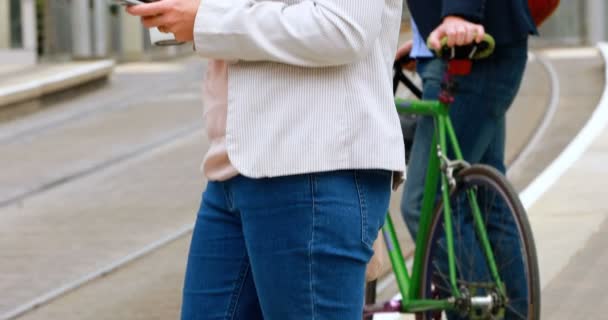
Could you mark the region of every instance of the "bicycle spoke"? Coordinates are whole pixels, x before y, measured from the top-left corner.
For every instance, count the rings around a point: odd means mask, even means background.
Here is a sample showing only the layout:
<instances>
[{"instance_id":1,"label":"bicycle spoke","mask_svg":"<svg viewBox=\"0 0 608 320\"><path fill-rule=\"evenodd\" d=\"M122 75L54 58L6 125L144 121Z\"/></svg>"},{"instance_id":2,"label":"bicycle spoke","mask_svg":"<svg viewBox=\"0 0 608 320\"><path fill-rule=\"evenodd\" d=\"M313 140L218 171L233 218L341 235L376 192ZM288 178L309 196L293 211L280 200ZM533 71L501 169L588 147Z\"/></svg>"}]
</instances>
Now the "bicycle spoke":
<instances>
[{"instance_id":1,"label":"bicycle spoke","mask_svg":"<svg viewBox=\"0 0 608 320\"><path fill-rule=\"evenodd\" d=\"M457 254L458 259L456 259L457 272L462 275L463 274L465 269L464 269L462 265L461 258L463 258L464 253L468 252L466 251L468 250L464 250L464 246L462 244L464 239L462 231L462 224L457 222L462 221L462 217L458 217L455 213L460 212L459 208L461 207L458 202L455 205L456 210L454 212L455 227L458 238L461 241L456 241L456 243L460 245L458 245L458 256Z\"/></svg>"},{"instance_id":2,"label":"bicycle spoke","mask_svg":"<svg viewBox=\"0 0 608 320\"><path fill-rule=\"evenodd\" d=\"M502 262L501 267L506 267L513 263L518 257L513 257L506 261L508 262L505 263L503 263ZM503 268L498 268L501 269Z\"/></svg>"},{"instance_id":3,"label":"bicycle spoke","mask_svg":"<svg viewBox=\"0 0 608 320\"><path fill-rule=\"evenodd\" d=\"M475 258L474 253L470 253L472 248L468 248L469 254L468 256L469 260L469 274L468 278L469 280L473 280L475 268L474 269L475 262ZM469 202L469 198L465 197L464 202L467 203ZM478 191L479 190L473 190L476 196ZM471 205L470 203L469 203L468 207L470 211ZM471 227L474 222L471 219ZM469 217L470 215L472 219L472 215L469 212Z\"/></svg>"},{"instance_id":4,"label":"bicycle spoke","mask_svg":"<svg viewBox=\"0 0 608 320\"><path fill-rule=\"evenodd\" d=\"M459 206L457 202L454 207L455 207L454 212L454 228L456 232L456 236L457 236L459 241L456 241L457 244L462 242L463 238L462 231L462 225L457 221L460 221L460 217L455 213L460 211L459 210ZM457 252L458 251L457 257L462 257L463 253L463 246L459 244ZM458 259L457 262L458 263L460 259Z\"/></svg>"},{"instance_id":5,"label":"bicycle spoke","mask_svg":"<svg viewBox=\"0 0 608 320\"><path fill-rule=\"evenodd\" d=\"M505 307L512 312L521 319L526 319L528 318L524 315L523 315L512 307L508 305Z\"/></svg>"},{"instance_id":6,"label":"bicycle spoke","mask_svg":"<svg viewBox=\"0 0 608 320\"><path fill-rule=\"evenodd\" d=\"M448 288L444 286L440 285L436 284L438 283L433 283L433 285L437 288L435 289L439 289L439 291L444 292L448 294L452 291Z\"/></svg>"},{"instance_id":7,"label":"bicycle spoke","mask_svg":"<svg viewBox=\"0 0 608 320\"><path fill-rule=\"evenodd\" d=\"M439 275L443 281L447 286L450 286L450 282L447 275L442 272L441 271L440 266L436 263L438 262L434 261L433 264L435 268L436 272L434 273L439 274ZM441 288L445 288L445 289L448 293L452 291L449 288L441 286L435 283L436 286Z\"/></svg>"},{"instance_id":8,"label":"bicycle spoke","mask_svg":"<svg viewBox=\"0 0 608 320\"><path fill-rule=\"evenodd\" d=\"M503 226L508 225L506 219L506 215L500 211L500 203L493 205L498 195L499 194L495 193L493 195L492 201L488 201L488 210L491 211L493 207L496 207L496 212L501 212L499 218L503 219L493 224L488 216L486 225L492 226L492 228L497 230L491 230L494 232L487 232L491 234L492 244L495 251L499 248L502 248L505 243L510 237L506 230L501 230L496 226ZM496 236L498 230L502 231L499 237Z\"/></svg>"}]
</instances>

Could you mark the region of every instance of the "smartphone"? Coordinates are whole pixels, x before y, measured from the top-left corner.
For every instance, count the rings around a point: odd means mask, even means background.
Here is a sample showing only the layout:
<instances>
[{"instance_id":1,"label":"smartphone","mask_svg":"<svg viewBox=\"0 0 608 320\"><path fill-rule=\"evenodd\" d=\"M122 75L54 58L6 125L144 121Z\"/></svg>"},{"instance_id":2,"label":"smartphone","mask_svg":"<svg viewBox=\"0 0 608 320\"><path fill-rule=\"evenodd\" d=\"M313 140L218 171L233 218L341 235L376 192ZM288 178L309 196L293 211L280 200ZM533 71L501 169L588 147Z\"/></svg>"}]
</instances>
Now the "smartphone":
<instances>
[{"instance_id":1,"label":"smartphone","mask_svg":"<svg viewBox=\"0 0 608 320\"><path fill-rule=\"evenodd\" d=\"M181 45L185 42L180 42L176 40L173 34L169 33L162 33L156 28L150 28L149 31L150 39L153 45L160 46L172 46ZM109 3L118 5L131 6L160 1L162 0L109 0Z\"/></svg>"},{"instance_id":2,"label":"smartphone","mask_svg":"<svg viewBox=\"0 0 608 320\"><path fill-rule=\"evenodd\" d=\"M129 6L142 4L149 3L157 1L161 1L159 0L110 0L108 1L112 4L115 4Z\"/></svg>"}]
</instances>

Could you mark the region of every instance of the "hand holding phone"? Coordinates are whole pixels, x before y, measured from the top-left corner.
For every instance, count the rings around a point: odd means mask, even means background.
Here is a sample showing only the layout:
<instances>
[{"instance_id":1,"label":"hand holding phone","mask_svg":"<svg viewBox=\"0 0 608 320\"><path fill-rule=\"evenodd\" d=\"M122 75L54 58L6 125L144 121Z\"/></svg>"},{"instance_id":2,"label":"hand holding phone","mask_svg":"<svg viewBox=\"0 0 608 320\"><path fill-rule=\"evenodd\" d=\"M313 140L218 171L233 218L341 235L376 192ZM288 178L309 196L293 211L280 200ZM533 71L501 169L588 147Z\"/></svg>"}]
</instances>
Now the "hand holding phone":
<instances>
[{"instance_id":1,"label":"hand holding phone","mask_svg":"<svg viewBox=\"0 0 608 320\"><path fill-rule=\"evenodd\" d=\"M195 23L201 0L160 0L160 1L148 4L136 5L128 6L126 10L130 15L141 17L143 26L150 28L158 27L165 32L171 32L174 36L176 40L184 42L194 41L194 35ZM157 43L165 46L168 43Z\"/></svg>"},{"instance_id":2,"label":"hand holding phone","mask_svg":"<svg viewBox=\"0 0 608 320\"><path fill-rule=\"evenodd\" d=\"M161 32L158 28L149 28L149 33L150 39L152 44L158 46L171 46L184 44L184 42L177 41L172 33L165 33ZM116 4L126 6L134 6L154 2L161 0L109 0L112 4Z\"/></svg>"},{"instance_id":3,"label":"hand holding phone","mask_svg":"<svg viewBox=\"0 0 608 320\"><path fill-rule=\"evenodd\" d=\"M161 1L159 0L109 0L110 3L113 4L128 6L136 5L154 2L157 1Z\"/></svg>"}]
</instances>

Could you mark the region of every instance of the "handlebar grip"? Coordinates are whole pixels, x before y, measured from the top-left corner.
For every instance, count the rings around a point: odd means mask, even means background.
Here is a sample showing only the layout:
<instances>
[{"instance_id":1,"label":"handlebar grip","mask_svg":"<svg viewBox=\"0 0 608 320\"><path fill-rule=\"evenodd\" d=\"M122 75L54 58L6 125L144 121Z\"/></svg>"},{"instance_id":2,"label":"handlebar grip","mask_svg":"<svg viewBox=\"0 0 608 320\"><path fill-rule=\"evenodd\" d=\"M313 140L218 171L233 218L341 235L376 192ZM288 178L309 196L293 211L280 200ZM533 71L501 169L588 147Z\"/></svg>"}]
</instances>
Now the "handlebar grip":
<instances>
[{"instance_id":1,"label":"handlebar grip","mask_svg":"<svg viewBox=\"0 0 608 320\"><path fill-rule=\"evenodd\" d=\"M492 54L495 48L495 39L490 35L486 33L483 39L480 43L473 43L468 45L449 47L447 44L448 40L445 36L441 41L441 48L433 50L438 57L446 60L459 59L464 59L477 60L486 58ZM430 43L427 47L431 48Z\"/></svg>"}]
</instances>

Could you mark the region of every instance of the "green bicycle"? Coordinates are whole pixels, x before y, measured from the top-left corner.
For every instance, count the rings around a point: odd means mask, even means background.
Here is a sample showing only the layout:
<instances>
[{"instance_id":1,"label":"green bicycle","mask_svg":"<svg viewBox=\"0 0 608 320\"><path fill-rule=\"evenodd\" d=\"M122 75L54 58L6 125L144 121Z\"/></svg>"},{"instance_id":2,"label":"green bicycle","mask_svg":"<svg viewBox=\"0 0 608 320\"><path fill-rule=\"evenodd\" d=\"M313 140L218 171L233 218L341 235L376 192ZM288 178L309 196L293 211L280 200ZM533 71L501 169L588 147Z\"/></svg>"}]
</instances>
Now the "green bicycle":
<instances>
[{"instance_id":1,"label":"green bicycle","mask_svg":"<svg viewBox=\"0 0 608 320\"><path fill-rule=\"evenodd\" d=\"M426 177L419 231L416 238L416 245L411 276L407 269L390 216L388 216L382 230L392 266L402 299L375 304L375 283L369 284L366 290L366 304L363 315L364 319L372 319L374 314L388 312L413 313L419 319L527 319L536 320L540 318L540 290L538 264L533 237L526 213L515 190L502 174L493 168L482 165L470 165L464 161L448 112L456 90L454 77L466 74L473 60L485 58L491 54L494 48L494 41L489 35L481 44L449 49L445 44L437 54L447 61L441 92L438 100L395 100L399 113L433 116L435 124L435 130ZM404 77L400 65L396 63L395 84Z\"/></svg>"}]
</instances>

